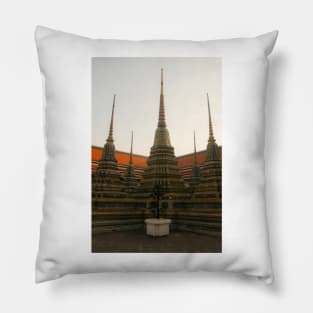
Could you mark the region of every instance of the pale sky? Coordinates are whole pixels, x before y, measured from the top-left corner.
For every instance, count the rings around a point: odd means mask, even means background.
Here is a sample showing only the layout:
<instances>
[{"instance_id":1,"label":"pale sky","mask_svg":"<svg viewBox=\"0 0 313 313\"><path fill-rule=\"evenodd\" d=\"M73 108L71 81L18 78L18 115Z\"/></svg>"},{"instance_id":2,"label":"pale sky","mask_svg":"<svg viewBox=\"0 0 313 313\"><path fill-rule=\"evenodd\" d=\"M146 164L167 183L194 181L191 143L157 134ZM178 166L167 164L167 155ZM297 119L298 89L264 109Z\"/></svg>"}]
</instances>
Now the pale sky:
<instances>
[{"instance_id":1,"label":"pale sky","mask_svg":"<svg viewBox=\"0 0 313 313\"><path fill-rule=\"evenodd\" d=\"M193 152L193 131L196 131L197 150L202 150L206 148L208 137L208 113L206 93L209 93L214 132L217 143L221 145L221 103L222 91L221 72L222 62L220 58L93 58L92 63L92 145L103 146L107 138L110 120L113 98L116 93L114 128L114 140L116 149L127 152L130 150L131 131L134 130L134 153L148 155L153 144L154 133L157 126L159 105L160 87L160 68L164 69L164 92L166 120L170 135L171 143L175 150L176 156Z\"/></svg>"}]
</instances>

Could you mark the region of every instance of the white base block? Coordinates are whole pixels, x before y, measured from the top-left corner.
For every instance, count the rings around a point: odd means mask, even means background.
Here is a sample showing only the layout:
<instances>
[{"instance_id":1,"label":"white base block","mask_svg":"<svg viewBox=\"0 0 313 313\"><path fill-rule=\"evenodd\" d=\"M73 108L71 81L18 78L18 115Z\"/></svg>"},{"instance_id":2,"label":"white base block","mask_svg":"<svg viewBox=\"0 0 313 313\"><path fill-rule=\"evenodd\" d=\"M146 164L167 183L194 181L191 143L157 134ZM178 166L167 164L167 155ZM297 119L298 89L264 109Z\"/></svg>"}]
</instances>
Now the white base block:
<instances>
[{"instance_id":1,"label":"white base block","mask_svg":"<svg viewBox=\"0 0 313 313\"><path fill-rule=\"evenodd\" d=\"M155 218L145 219L146 227L146 234L152 236L164 236L169 235L169 226L171 222L171 219L165 219L161 218L159 219Z\"/></svg>"}]
</instances>

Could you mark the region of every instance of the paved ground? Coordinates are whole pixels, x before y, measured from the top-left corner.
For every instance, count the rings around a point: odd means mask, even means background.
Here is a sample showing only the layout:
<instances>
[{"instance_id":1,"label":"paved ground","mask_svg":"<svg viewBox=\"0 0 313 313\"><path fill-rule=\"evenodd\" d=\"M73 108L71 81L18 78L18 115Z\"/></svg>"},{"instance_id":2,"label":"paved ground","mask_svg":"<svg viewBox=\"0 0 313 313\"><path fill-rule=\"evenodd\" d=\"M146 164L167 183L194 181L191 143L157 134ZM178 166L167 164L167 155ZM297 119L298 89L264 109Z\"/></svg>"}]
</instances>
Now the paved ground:
<instances>
[{"instance_id":1,"label":"paved ground","mask_svg":"<svg viewBox=\"0 0 313 313\"><path fill-rule=\"evenodd\" d=\"M170 234L169 236L159 237L152 237L140 232L111 232L109 233L93 235L92 246L92 252L98 253L111 252L128 252L161 253L165 252L180 253L194 253L198 252L209 253L207 252L216 253L221 253L221 239L214 237L192 233L175 232Z\"/></svg>"}]
</instances>

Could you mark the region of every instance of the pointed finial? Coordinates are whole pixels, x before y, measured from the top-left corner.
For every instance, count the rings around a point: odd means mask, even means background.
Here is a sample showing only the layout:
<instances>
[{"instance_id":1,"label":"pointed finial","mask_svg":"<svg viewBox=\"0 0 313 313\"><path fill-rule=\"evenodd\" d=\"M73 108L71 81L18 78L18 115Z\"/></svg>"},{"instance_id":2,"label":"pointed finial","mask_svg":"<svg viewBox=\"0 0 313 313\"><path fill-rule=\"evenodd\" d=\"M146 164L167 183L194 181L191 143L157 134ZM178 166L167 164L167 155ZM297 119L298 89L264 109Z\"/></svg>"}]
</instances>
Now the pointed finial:
<instances>
[{"instance_id":1,"label":"pointed finial","mask_svg":"<svg viewBox=\"0 0 313 313\"><path fill-rule=\"evenodd\" d=\"M211 141L215 142L214 134L213 132L213 128L211 114L210 105L208 92L207 95L208 108L209 118L209 141Z\"/></svg>"},{"instance_id":2,"label":"pointed finial","mask_svg":"<svg viewBox=\"0 0 313 313\"><path fill-rule=\"evenodd\" d=\"M109 135L107 140L109 141L113 141L113 129L114 113L115 105L116 95L114 94L112 109L111 118L109 131Z\"/></svg>"},{"instance_id":3,"label":"pointed finial","mask_svg":"<svg viewBox=\"0 0 313 313\"><path fill-rule=\"evenodd\" d=\"M163 95L163 68L161 68L161 95Z\"/></svg>"},{"instance_id":4,"label":"pointed finial","mask_svg":"<svg viewBox=\"0 0 313 313\"><path fill-rule=\"evenodd\" d=\"M133 164L133 130L131 133L131 144L130 155L129 164Z\"/></svg>"},{"instance_id":5,"label":"pointed finial","mask_svg":"<svg viewBox=\"0 0 313 313\"><path fill-rule=\"evenodd\" d=\"M166 127L165 114L164 103L163 86L163 67L161 70L161 90L160 99L159 116L158 127Z\"/></svg>"},{"instance_id":6,"label":"pointed finial","mask_svg":"<svg viewBox=\"0 0 313 313\"><path fill-rule=\"evenodd\" d=\"M129 161L127 169L125 176L128 182L134 182L136 180L136 176L134 171L133 158L133 130L131 133L131 144L129 157Z\"/></svg>"},{"instance_id":7,"label":"pointed finial","mask_svg":"<svg viewBox=\"0 0 313 313\"><path fill-rule=\"evenodd\" d=\"M197 161L197 155L196 146L196 142L195 129L194 131L194 162L196 165Z\"/></svg>"}]
</instances>

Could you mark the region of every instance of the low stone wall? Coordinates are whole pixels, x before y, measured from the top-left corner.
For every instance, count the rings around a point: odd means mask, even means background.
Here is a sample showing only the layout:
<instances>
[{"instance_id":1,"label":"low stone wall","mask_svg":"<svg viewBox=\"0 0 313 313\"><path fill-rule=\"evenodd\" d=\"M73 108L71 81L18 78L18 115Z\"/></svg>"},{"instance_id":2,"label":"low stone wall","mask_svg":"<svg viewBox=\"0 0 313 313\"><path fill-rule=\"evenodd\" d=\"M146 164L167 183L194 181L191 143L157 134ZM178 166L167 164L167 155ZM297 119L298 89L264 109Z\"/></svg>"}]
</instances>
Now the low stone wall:
<instances>
[{"instance_id":1,"label":"low stone wall","mask_svg":"<svg viewBox=\"0 0 313 313\"><path fill-rule=\"evenodd\" d=\"M222 226L222 222L220 210L200 210L185 209L181 211L177 210L169 210L161 217L172 219L171 227L171 231L185 231L214 236L221 236ZM98 233L114 231L145 231L145 225L144 220L153 216L152 213L147 212L146 209L136 209L132 210L126 209L122 210L113 208L115 209L93 212L92 223L92 229L93 233Z\"/></svg>"}]
</instances>

